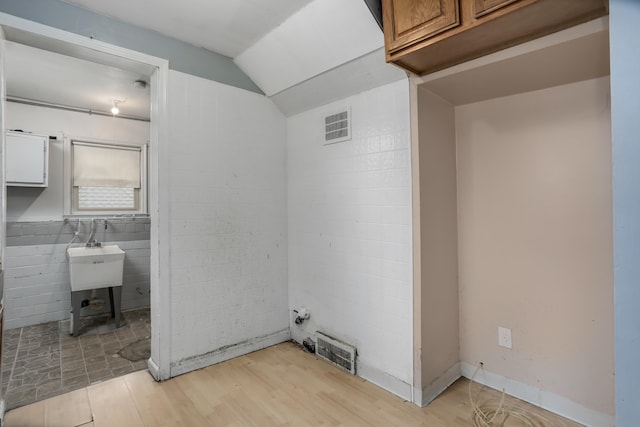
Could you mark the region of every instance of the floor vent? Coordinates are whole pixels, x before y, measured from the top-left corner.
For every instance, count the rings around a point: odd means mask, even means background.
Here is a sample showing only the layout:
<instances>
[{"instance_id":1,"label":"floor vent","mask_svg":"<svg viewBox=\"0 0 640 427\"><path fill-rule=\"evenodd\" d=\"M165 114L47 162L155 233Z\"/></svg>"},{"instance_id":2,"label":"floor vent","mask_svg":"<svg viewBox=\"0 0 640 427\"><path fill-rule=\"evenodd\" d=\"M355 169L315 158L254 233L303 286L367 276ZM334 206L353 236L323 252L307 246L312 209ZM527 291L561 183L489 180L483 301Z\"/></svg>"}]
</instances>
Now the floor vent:
<instances>
[{"instance_id":1,"label":"floor vent","mask_svg":"<svg viewBox=\"0 0 640 427\"><path fill-rule=\"evenodd\" d=\"M320 357L345 370L352 374L356 373L355 359L356 353L356 348L352 346L320 332L318 332L317 337L316 354Z\"/></svg>"},{"instance_id":2,"label":"floor vent","mask_svg":"<svg viewBox=\"0 0 640 427\"><path fill-rule=\"evenodd\" d=\"M325 145L345 141L351 139L350 109L346 109L337 113L326 116L324 120L325 132Z\"/></svg>"}]
</instances>

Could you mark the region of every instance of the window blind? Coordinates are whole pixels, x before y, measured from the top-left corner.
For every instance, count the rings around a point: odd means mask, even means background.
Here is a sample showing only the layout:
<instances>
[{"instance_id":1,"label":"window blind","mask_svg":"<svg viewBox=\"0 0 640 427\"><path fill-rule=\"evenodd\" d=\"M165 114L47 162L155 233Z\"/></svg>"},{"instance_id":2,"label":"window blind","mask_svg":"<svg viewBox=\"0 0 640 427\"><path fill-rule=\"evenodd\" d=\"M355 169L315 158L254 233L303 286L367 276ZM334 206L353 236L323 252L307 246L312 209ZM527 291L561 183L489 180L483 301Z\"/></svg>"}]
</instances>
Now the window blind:
<instances>
[{"instance_id":1,"label":"window blind","mask_svg":"<svg viewBox=\"0 0 640 427\"><path fill-rule=\"evenodd\" d=\"M99 187L78 187L77 198L77 208L81 210L129 210L136 209L136 196L135 189L131 188Z\"/></svg>"},{"instance_id":2,"label":"window blind","mask_svg":"<svg viewBox=\"0 0 640 427\"><path fill-rule=\"evenodd\" d=\"M137 147L112 146L101 144L85 143L73 141L73 185L79 187L106 187L141 188L140 165L141 149Z\"/></svg>"}]
</instances>

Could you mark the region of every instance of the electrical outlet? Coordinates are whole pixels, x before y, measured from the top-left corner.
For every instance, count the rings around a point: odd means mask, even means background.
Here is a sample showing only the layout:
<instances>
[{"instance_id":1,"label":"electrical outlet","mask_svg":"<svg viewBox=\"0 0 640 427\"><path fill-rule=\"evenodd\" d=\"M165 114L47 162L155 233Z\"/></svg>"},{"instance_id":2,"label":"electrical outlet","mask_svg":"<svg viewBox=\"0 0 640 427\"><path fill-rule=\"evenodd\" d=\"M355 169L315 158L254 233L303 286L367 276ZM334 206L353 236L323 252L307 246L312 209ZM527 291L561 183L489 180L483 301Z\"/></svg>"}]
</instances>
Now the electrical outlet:
<instances>
[{"instance_id":1,"label":"electrical outlet","mask_svg":"<svg viewBox=\"0 0 640 427\"><path fill-rule=\"evenodd\" d=\"M506 328L502 327L498 327L498 344L499 346L511 349L512 348L512 344L511 329Z\"/></svg>"}]
</instances>

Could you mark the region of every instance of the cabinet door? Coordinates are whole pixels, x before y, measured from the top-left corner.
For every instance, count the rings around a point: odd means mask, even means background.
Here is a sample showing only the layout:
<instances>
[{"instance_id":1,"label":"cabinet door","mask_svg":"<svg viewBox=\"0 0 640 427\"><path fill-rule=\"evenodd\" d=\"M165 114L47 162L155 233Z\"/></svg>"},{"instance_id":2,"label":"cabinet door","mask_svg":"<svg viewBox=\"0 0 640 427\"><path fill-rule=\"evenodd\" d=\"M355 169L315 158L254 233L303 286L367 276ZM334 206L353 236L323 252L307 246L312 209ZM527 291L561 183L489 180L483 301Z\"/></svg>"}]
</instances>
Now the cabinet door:
<instances>
[{"instance_id":1,"label":"cabinet door","mask_svg":"<svg viewBox=\"0 0 640 427\"><path fill-rule=\"evenodd\" d=\"M518 0L475 0L474 5L474 16L477 18L516 1Z\"/></svg>"},{"instance_id":2,"label":"cabinet door","mask_svg":"<svg viewBox=\"0 0 640 427\"><path fill-rule=\"evenodd\" d=\"M48 152L48 138L44 136L29 134L11 133L7 131L5 144L6 154L6 171L5 169L7 186L26 186L43 187L47 186Z\"/></svg>"},{"instance_id":3,"label":"cabinet door","mask_svg":"<svg viewBox=\"0 0 640 427\"><path fill-rule=\"evenodd\" d=\"M388 54L404 48L414 43L425 39L459 25L459 0L383 0L385 39Z\"/></svg>"}]
</instances>

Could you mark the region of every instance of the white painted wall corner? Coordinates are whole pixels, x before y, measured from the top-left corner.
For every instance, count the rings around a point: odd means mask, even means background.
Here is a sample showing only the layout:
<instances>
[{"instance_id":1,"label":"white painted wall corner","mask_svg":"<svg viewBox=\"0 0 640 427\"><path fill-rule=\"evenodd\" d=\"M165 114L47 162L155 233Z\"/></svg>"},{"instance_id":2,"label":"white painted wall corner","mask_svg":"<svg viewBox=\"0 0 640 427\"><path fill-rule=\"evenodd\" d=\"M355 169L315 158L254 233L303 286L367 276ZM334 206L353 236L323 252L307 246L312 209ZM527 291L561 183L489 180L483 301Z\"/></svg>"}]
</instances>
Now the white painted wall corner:
<instances>
[{"instance_id":1,"label":"white painted wall corner","mask_svg":"<svg viewBox=\"0 0 640 427\"><path fill-rule=\"evenodd\" d=\"M237 357L269 347L290 340L291 336L289 328L285 329L263 337L256 338L228 347L217 350L201 355L192 357L179 361L171 363L171 370L170 377L174 377L189 372L222 362Z\"/></svg>"},{"instance_id":2,"label":"white painted wall corner","mask_svg":"<svg viewBox=\"0 0 640 427\"><path fill-rule=\"evenodd\" d=\"M363 363L360 361L356 361L356 374L368 381L406 400L411 401L411 385L398 378L396 378L381 370Z\"/></svg>"}]
</instances>

